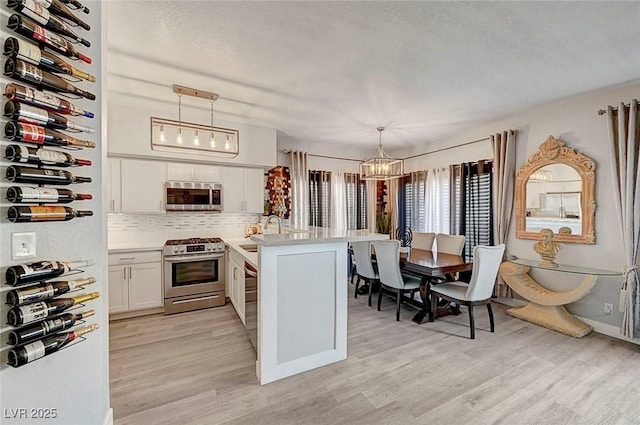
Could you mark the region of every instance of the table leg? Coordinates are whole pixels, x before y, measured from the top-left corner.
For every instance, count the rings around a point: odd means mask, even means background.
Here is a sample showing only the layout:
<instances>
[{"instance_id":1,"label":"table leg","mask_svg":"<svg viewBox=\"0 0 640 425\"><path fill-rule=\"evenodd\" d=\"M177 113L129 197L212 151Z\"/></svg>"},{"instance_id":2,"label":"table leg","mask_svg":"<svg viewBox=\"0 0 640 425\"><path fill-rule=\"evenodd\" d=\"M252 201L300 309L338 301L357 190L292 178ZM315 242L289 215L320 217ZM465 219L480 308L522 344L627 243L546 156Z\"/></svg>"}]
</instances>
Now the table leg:
<instances>
[{"instance_id":1,"label":"table leg","mask_svg":"<svg viewBox=\"0 0 640 425\"><path fill-rule=\"evenodd\" d=\"M423 276L420 285L419 290L421 298L423 304L423 308L416 313L411 320L421 325L423 321L429 313L430 309L429 282L429 280L427 276Z\"/></svg>"}]
</instances>

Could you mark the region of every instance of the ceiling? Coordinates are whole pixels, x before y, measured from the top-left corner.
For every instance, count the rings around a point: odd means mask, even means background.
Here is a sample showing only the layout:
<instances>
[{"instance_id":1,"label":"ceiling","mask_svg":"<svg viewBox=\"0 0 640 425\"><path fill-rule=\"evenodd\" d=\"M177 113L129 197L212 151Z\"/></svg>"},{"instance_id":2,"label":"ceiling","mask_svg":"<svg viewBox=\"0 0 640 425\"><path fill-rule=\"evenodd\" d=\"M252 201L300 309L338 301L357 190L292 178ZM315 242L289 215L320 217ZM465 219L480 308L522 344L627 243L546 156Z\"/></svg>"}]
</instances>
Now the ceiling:
<instances>
[{"instance_id":1,"label":"ceiling","mask_svg":"<svg viewBox=\"0 0 640 425\"><path fill-rule=\"evenodd\" d=\"M215 115L278 129L281 136L307 142L346 144L365 147L377 143L377 126L386 126L382 141L387 149L421 145L463 130L489 123L518 111L566 97L640 78L640 2L311 2L109 1L108 5L108 91L178 104L170 88L173 83L219 93Z\"/></svg>"}]
</instances>

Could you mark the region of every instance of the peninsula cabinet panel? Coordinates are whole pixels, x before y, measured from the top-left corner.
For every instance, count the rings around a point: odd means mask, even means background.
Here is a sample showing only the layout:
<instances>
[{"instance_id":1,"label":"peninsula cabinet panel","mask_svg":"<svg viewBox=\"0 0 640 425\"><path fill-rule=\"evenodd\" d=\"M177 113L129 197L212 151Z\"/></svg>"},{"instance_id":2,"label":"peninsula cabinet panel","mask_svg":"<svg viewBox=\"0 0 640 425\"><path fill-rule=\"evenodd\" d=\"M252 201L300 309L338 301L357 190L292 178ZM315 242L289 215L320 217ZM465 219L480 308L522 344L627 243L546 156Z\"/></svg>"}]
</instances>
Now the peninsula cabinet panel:
<instances>
[{"instance_id":1,"label":"peninsula cabinet panel","mask_svg":"<svg viewBox=\"0 0 640 425\"><path fill-rule=\"evenodd\" d=\"M156 214L164 212L164 183L166 180L166 163L161 162L123 159L121 163L121 173L122 213L145 213Z\"/></svg>"}]
</instances>

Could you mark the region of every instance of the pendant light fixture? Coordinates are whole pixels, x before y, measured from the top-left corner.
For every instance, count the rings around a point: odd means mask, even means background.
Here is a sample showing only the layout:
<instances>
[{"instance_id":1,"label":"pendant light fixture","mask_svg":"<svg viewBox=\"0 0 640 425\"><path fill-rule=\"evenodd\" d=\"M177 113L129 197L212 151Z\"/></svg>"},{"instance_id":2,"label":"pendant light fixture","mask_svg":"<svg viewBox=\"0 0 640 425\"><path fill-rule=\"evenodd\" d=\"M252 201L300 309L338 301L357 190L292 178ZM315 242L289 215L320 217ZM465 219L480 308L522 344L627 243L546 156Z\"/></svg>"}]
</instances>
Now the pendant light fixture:
<instances>
[{"instance_id":1,"label":"pendant light fixture","mask_svg":"<svg viewBox=\"0 0 640 425\"><path fill-rule=\"evenodd\" d=\"M385 129L385 127L378 127L377 130L379 133L379 143L377 152L373 157L366 159L360 163L360 178L363 180L388 180L403 177L404 173L402 160L393 158L384 152L382 145L382 133Z\"/></svg>"},{"instance_id":2,"label":"pendant light fixture","mask_svg":"<svg viewBox=\"0 0 640 425\"><path fill-rule=\"evenodd\" d=\"M213 104L218 98L218 94L176 85L173 85L173 92L178 95L178 121L155 117L151 117L151 146L153 150L166 151L186 154L219 156L231 158L236 157L239 153L239 130L214 126L213 116L214 110ZM181 111L183 95L206 99L210 101L210 125L190 123L182 121L182 115ZM205 140L209 134L209 143L201 139L201 135Z\"/></svg>"}]
</instances>

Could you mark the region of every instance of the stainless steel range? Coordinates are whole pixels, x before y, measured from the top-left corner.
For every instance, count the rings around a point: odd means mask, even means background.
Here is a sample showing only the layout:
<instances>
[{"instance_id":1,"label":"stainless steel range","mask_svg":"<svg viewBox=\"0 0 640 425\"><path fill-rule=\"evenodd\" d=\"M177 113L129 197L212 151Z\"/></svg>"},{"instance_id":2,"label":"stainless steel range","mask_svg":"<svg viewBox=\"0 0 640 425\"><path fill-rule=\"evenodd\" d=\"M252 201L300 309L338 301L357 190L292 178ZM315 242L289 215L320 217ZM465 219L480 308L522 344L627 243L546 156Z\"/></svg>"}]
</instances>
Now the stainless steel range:
<instances>
[{"instance_id":1,"label":"stainless steel range","mask_svg":"<svg viewBox=\"0 0 640 425\"><path fill-rule=\"evenodd\" d=\"M190 238L192 239L169 240L165 243L163 254L165 301L164 306L165 314L169 314L224 305L225 301L225 245L221 238Z\"/></svg>"}]
</instances>

